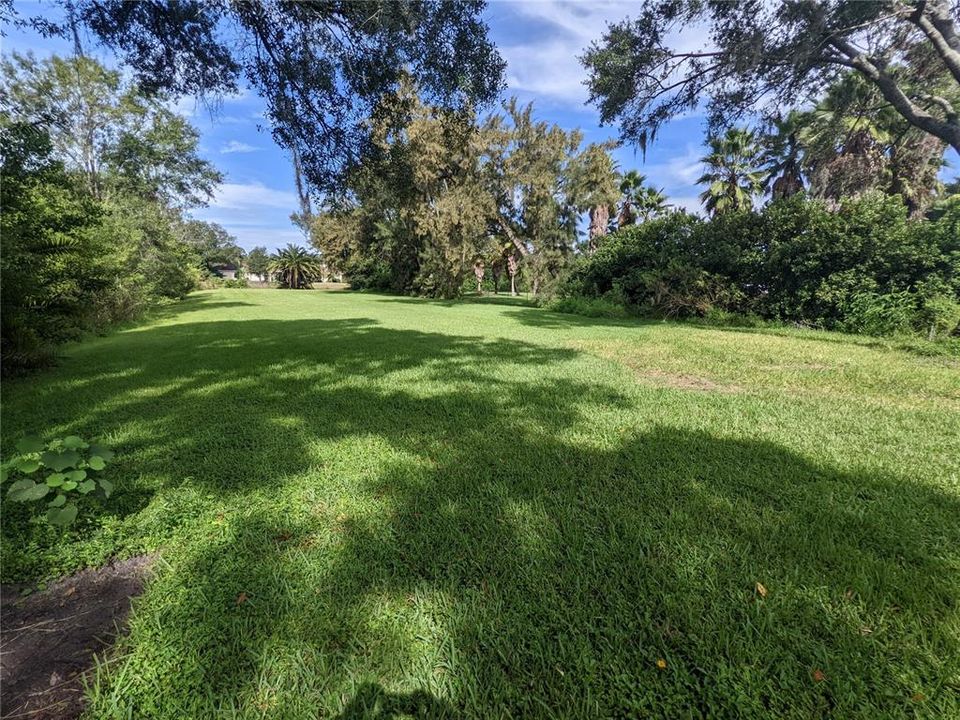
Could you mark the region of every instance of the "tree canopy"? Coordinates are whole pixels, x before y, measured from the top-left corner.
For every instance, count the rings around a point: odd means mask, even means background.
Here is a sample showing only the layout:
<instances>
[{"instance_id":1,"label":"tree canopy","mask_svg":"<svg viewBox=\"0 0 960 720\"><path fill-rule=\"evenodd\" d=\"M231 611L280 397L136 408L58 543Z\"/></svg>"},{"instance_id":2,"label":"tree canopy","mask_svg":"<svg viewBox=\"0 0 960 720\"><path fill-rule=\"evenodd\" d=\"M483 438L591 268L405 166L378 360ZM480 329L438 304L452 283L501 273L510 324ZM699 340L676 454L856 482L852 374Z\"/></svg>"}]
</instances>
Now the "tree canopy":
<instances>
[{"instance_id":1,"label":"tree canopy","mask_svg":"<svg viewBox=\"0 0 960 720\"><path fill-rule=\"evenodd\" d=\"M729 126L750 111L766 115L779 108L794 107L819 95L844 72L852 69L873 86L881 98L907 122L960 151L960 35L957 30L960 4L949 0L895 0L852 2L844 0L786 0L782 2L703 0L658 0L644 4L638 17L611 25L602 40L589 47L582 59L590 75L588 81L592 101L598 105L603 122L619 122L623 137L645 148L665 123L707 101L714 130ZM708 39L700 48L687 48L679 38L703 28L708 29Z\"/></svg>"},{"instance_id":2,"label":"tree canopy","mask_svg":"<svg viewBox=\"0 0 960 720\"><path fill-rule=\"evenodd\" d=\"M459 0L437 3L426 0L349 0L334 3L269 1L250 2L71 0L69 16L84 24L130 68L139 87L146 92L214 98L237 91L244 79L264 97L275 140L295 152L308 182L315 188L333 188L360 156L370 138L365 121L380 98L397 87L401 74L410 73L431 102L450 108L494 99L502 87L504 63L487 37L487 27L480 17L484 4L481 0ZM46 29L68 35L72 29L46 23Z\"/></svg>"}]
</instances>

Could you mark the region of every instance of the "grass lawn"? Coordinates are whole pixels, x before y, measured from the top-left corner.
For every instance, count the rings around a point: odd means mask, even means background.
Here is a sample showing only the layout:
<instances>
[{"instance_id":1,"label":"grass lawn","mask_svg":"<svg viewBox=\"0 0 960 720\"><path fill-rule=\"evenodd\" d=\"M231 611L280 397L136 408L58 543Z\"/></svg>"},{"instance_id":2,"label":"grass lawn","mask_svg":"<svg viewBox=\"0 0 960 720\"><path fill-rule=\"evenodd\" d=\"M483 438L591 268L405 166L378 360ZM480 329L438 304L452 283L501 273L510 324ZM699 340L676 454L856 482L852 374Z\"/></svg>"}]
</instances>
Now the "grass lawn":
<instances>
[{"instance_id":1,"label":"grass lawn","mask_svg":"<svg viewBox=\"0 0 960 720\"><path fill-rule=\"evenodd\" d=\"M445 303L351 293L224 290L197 294L150 324L71 346L58 369L4 384L2 444L7 452L24 433L102 438L116 449L114 497L101 509L87 508L67 539L13 507L4 509L3 579L45 578L121 555L159 550L155 577L134 608L130 631L90 687L92 718L694 717L807 718L960 717L960 367L956 360L923 358L840 335L593 320L493 302Z\"/></svg>"}]
</instances>

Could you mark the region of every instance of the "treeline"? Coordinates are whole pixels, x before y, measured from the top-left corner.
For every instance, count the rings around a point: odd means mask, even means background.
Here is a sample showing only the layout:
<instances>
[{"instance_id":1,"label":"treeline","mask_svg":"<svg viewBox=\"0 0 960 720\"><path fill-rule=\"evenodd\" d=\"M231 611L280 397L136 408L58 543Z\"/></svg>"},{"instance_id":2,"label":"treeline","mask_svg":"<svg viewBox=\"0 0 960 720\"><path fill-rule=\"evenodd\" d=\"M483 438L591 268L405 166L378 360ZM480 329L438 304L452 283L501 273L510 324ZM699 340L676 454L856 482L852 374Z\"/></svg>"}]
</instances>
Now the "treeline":
<instances>
[{"instance_id":1,"label":"treeline","mask_svg":"<svg viewBox=\"0 0 960 720\"><path fill-rule=\"evenodd\" d=\"M840 76L811 109L777 118L757 129L733 128L708 139L709 152L701 159L705 220L683 213L635 171L619 173L610 155L611 145L582 145L581 135L535 120L532 109L509 101L502 112L480 120L471 112L451 113L424 103L410 83L379 106L372 119L373 142L339 194L312 221L312 239L326 263L343 272L354 286L448 298L471 290L521 288L558 307L589 312L631 312L676 317L735 313L867 333L921 331L935 338L954 331L958 294L957 187L945 187L938 177L947 144L912 126L884 105L875 88L854 73Z\"/></svg>"},{"instance_id":2,"label":"treeline","mask_svg":"<svg viewBox=\"0 0 960 720\"><path fill-rule=\"evenodd\" d=\"M188 209L204 204L221 180L220 172L197 155L198 131L167 107L163 97L146 95L94 60L83 56L39 60L15 54L1 64L0 154L2 158L2 216L0 220L2 287L2 360L4 373L48 363L60 342L136 317L151 306L184 297L219 263L238 263L244 253L221 227L189 218Z\"/></svg>"}]
</instances>

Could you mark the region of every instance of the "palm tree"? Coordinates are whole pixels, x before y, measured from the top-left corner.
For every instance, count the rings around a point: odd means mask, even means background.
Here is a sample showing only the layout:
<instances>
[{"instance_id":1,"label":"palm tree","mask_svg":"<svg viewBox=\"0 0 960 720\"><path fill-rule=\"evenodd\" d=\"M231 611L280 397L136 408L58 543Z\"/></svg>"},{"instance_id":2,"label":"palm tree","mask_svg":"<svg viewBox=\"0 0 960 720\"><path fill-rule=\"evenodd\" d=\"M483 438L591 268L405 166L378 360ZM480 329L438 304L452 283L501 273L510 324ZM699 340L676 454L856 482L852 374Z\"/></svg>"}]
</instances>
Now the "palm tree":
<instances>
[{"instance_id":1,"label":"palm tree","mask_svg":"<svg viewBox=\"0 0 960 720\"><path fill-rule=\"evenodd\" d=\"M812 195L836 203L847 197L855 197L873 189L888 190L891 179L889 149L895 142L892 130L896 127L882 101L867 82L848 75L832 85L818 104L803 115L803 125L798 136L806 149L804 159Z\"/></svg>"},{"instance_id":2,"label":"palm tree","mask_svg":"<svg viewBox=\"0 0 960 720\"><path fill-rule=\"evenodd\" d=\"M699 196L706 209L712 214L752 208L753 196L763 191L763 173L758 169L759 149L752 132L744 129L730 128L723 137L711 137L709 144L711 152L700 160L706 167L706 172L697 180L697 184L708 184L707 189Z\"/></svg>"},{"instance_id":3,"label":"palm tree","mask_svg":"<svg viewBox=\"0 0 960 720\"><path fill-rule=\"evenodd\" d=\"M621 201L617 217L617 227L623 227L635 223L636 215L634 211L639 196L643 191L646 177L633 169L623 175L620 184Z\"/></svg>"},{"instance_id":4,"label":"palm tree","mask_svg":"<svg viewBox=\"0 0 960 720\"><path fill-rule=\"evenodd\" d=\"M270 272L278 275L282 285L291 289L298 289L305 288L313 281L322 277L322 265L319 257L302 246L290 244L272 256L269 268Z\"/></svg>"},{"instance_id":5,"label":"palm tree","mask_svg":"<svg viewBox=\"0 0 960 720\"><path fill-rule=\"evenodd\" d=\"M772 200L776 201L797 194L805 189L801 171L801 157L802 147L799 136L804 126L804 116L796 111L791 111L786 118L778 118L774 120L774 132L765 136L763 141L764 147L762 158L765 174L764 189L770 189Z\"/></svg>"},{"instance_id":6,"label":"palm tree","mask_svg":"<svg viewBox=\"0 0 960 720\"><path fill-rule=\"evenodd\" d=\"M652 218L665 213L669 208L666 196L662 190L657 190L651 186L647 186L635 197L635 206L637 215L642 218L644 222Z\"/></svg>"}]
</instances>

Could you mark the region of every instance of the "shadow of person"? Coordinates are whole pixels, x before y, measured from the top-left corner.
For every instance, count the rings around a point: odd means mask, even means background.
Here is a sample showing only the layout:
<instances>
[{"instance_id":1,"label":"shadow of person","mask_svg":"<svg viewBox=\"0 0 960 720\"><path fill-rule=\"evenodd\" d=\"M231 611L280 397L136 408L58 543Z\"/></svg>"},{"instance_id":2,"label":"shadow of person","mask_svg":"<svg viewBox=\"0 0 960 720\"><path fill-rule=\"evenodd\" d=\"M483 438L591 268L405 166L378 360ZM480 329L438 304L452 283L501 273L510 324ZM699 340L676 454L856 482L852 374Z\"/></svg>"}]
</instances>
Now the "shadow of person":
<instances>
[{"instance_id":1,"label":"shadow of person","mask_svg":"<svg viewBox=\"0 0 960 720\"><path fill-rule=\"evenodd\" d=\"M451 704L422 689L407 693L389 693L380 684L367 682L361 686L339 716L337 720L386 720L396 718L457 718L457 712Z\"/></svg>"}]
</instances>

